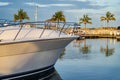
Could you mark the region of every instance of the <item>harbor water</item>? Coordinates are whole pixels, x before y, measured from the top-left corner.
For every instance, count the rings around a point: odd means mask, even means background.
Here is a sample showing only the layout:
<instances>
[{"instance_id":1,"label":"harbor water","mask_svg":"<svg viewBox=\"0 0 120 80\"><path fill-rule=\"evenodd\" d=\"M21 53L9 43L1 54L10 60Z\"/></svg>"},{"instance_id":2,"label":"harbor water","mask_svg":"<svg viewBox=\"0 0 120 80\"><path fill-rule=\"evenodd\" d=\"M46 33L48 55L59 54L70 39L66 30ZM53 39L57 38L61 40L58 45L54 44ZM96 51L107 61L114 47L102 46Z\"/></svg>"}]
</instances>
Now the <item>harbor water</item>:
<instances>
[{"instance_id":1,"label":"harbor water","mask_svg":"<svg viewBox=\"0 0 120 80\"><path fill-rule=\"evenodd\" d=\"M115 39L87 39L85 40L76 40L72 42L66 47L64 51L61 55L55 66L55 68L62 80L120 80L120 75L119 77L120 71L120 42Z\"/></svg>"}]
</instances>

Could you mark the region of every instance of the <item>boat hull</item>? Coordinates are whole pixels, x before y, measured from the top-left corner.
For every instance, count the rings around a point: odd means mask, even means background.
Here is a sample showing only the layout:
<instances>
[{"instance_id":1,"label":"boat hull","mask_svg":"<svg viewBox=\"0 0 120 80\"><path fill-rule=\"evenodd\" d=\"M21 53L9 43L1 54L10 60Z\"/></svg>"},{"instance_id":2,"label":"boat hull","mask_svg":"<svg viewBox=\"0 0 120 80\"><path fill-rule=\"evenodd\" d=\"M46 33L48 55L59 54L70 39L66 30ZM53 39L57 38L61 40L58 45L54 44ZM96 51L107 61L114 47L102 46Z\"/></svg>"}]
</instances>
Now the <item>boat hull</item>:
<instances>
[{"instance_id":1,"label":"boat hull","mask_svg":"<svg viewBox=\"0 0 120 80\"><path fill-rule=\"evenodd\" d=\"M0 52L1 50L0 57L0 63L3 65L0 65L0 77L3 78L1 77L5 78L5 76L13 75L18 74L19 74L31 71L38 70L42 69L44 71L43 69L47 67L49 68L51 66L53 67L55 63L59 57L61 52L62 52L66 45L70 43L73 39L76 39L72 37L70 38L59 38L53 39L39 40L35 40L19 42L5 44L1 44L0 47Z\"/></svg>"},{"instance_id":2,"label":"boat hull","mask_svg":"<svg viewBox=\"0 0 120 80\"><path fill-rule=\"evenodd\" d=\"M39 39L41 40L38 39L34 40L20 41L5 43L1 43L0 46L0 57L9 56L14 55L25 54L35 52L45 51L57 49L63 48L70 42L75 38L73 37L69 37L65 38L58 38L44 39Z\"/></svg>"}]
</instances>

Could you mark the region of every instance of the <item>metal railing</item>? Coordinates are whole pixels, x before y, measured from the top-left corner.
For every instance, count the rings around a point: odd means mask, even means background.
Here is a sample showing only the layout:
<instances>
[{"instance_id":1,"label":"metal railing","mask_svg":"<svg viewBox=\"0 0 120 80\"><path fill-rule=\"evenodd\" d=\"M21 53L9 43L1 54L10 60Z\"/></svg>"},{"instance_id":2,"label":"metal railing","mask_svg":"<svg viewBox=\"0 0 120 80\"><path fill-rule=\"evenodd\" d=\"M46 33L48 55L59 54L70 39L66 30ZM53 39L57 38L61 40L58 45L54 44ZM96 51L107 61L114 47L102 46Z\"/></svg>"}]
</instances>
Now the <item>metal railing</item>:
<instances>
[{"instance_id":1,"label":"metal railing","mask_svg":"<svg viewBox=\"0 0 120 80\"><path fill-rule=\"evenodd\" d=\"M25 27L25 25L29 25L29 27L35 27L33 28L43 29L41 33L38 35L40 35L39 38L41 38L44 33L46 29L52 29L52 27L55 28L56 27L56 23L58 22L48 22L40 21L36 22L28 22L13 24L9 24L4 27L13 26L19 25L19 27L20 27L13 40L16 40L20 33L23 27ZM80 26L76 24L78 23L72 22L64 22L66 23L62 22L59 22L59 26L60 24L59 29L56 28L55 30L59 31L59 36L58 34L59 38L62 32L65 33L67 30L68 29L72 26L71 30L72 29L73 29L72 34L73 36L74 32L74 29L75 31L76 27ZM4 29L6 30L1 30L0 36L1 35L6 31L11 30L13 29ZM25 38L31 31L28 31L28 33L25 33L27 34L23 37Z\"/></svg>"}]
</instances>

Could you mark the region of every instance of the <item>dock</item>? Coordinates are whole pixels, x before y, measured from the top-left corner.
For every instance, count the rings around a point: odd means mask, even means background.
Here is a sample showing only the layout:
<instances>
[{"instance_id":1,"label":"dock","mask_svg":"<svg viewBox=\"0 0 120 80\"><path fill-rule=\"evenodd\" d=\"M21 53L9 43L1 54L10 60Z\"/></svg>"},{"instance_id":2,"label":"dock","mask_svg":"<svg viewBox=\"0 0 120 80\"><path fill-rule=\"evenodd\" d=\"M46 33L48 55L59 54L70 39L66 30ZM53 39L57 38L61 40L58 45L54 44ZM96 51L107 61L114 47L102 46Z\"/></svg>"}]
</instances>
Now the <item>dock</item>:
<instances>
[{"instance_id":1,"label":"dock","mask_svg":"<svg viewBox=\"0 0 120 80\"><path fill-rule=\"evenodd\" d=\"M108 35L78 35L85 38L116 38L116 36Z\"/></svg>"},{"instance_id":2,"label":"dock","mask_svg":"<svg viewBox=\"0 0 120 80\"><path fill-rule=\"evenodd\" d=\"M120 35L118 36L116 36L117 41L120 41Z\"/></svg>"},{"instance_id":3,"label":"dock","mask_svg":"<svg viewBox=\"0 0 120 80\"><path fill-rule=\"evenodd\" d=\"M80 36L79 39L81 38L85 39L90 38L109 38L120 39L120 30L117 30L119 29L112 27L114 28L109 27L111 28L97 28L91 29L93 28L88 28L84 29L84 28L74 30L73 33L75 35ZM71 30L70 29L66 32L69 33L70 33Z\"/></svg>"},{"instance_id":4,"label":"dock","mask_svg":"<svg viewBox=\"0 0 120 80\"><path fill-rule=\"evenodd\" d=\"M120 41L120 35L118 36L106 35L79 35L79 38L78 36L77 40L86 39L91 39L102 38L106 38L117 39L117 41Z\"/></svg>"}]
</instances>

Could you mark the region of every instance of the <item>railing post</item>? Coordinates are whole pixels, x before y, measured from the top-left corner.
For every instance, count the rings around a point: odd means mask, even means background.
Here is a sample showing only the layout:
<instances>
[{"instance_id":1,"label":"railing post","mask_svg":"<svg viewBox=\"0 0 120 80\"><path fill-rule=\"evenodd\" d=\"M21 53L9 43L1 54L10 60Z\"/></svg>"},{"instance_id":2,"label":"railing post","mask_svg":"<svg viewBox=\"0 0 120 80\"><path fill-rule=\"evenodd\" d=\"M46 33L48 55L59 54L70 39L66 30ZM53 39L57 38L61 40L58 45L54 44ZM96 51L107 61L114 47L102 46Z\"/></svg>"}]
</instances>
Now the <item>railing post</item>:
<instances>
[{"instance_id":1,"label":"railing post","mask_svg":"<svg viewBox=\"0 0 120 80\"><path fill-rule=\"evenodd\" d=\"M19 34L22 29L23 25L21 24L20 23L20 28L14 39L15 41L16 39L17 38Z\"/></svg>"},{"instance_id":2,"label":"railing post","mask_svg":"<svg viewBox=\"0 0 120 80\"><path fill-rule=\"evenodd\" d=\"M41 38L45 30L45 29L44 27L42 31L42 32L39 37L40 38ZM45 28L45 23L44 22L44 26Z\"/></svg>"},{"instance_id":3,"label":"railing post","mask_svg":"<svg viewBox=\"0 0 120 80\"><path fill-rule=\"evenodd\" d=\"M70 23L64 31L64 32L70 27Z\"/></svg>"},{"instance_id":4,"label":"railing post","mask_svg":"<svg viewBox=\"0 0 120 80\"><path fill-rule=\"evenodd\" d=\"M65 22L64 24L61 30L60 29L59 38L60 36L60 35L66 24Z\"/></svg>"}]
</instances>

